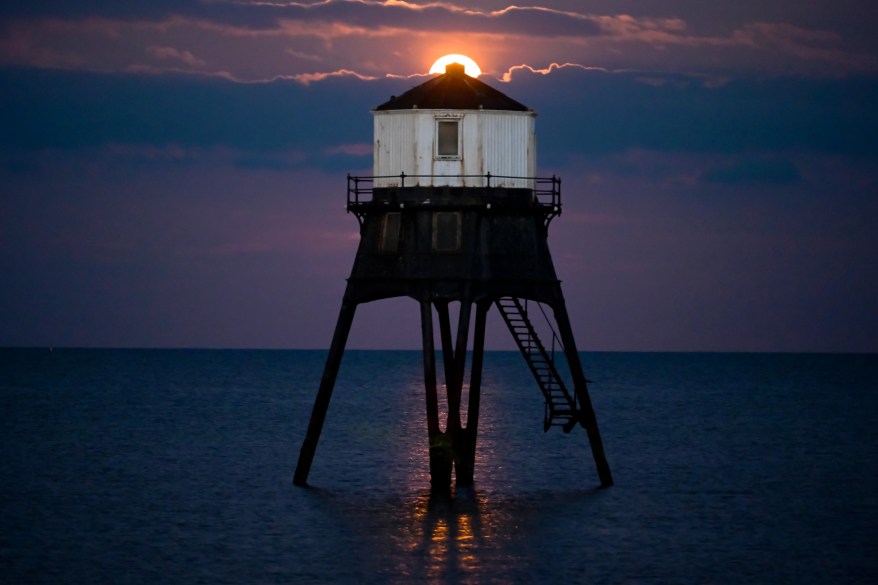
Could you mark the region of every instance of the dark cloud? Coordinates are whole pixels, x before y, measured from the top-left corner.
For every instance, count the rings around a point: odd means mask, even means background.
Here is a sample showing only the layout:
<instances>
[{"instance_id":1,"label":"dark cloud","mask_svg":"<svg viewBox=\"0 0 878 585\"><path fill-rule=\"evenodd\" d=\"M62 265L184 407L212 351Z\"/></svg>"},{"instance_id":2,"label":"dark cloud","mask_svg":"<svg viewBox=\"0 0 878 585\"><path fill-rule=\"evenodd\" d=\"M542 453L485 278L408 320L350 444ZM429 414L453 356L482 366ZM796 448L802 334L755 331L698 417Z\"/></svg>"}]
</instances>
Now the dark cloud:
<instances>
[{"instance_id":1,"label":"dark cloud","mask_svg":"<svg viewBox=\"0 0 878 585\"><path fill-rule=\"evenodd\" d=\"M668 151L697 152L741 152L800 148L844 154L872 155L878 152L878 114L872 105L878 97L878 78L858 78L825 80L793 79L733 80L717 87L698 77L655 76L661 83L646 83L636 74L616 74L572 69L560 71L548 77L524 72L517 75L508 90L517 92L515 97L540 112L541 152L552 157L574 152L597 154L623 151L632 147Z\"/></svg>"},{"instance_id":2,"label":"dark cloud","mask_svg":"<svg viewBox=\"0 0 878 585\"><path fill-rule=\"evenodd\" d=\"M596 16L560 11L548 8L512 6L497 12L469 7L457 7L452 3L430 4L423 6L338 0L326 3L322 2L306 5L218 5L201 8L202 14L218 21L244 26L264 26L268 23L287 19L305 22L336 22L351 26L374 30L387 27L421 31L496 34L523 34L538 36L591 36L606 32Z\"/></svg>"},{"instance_id":3,"label":"dark cloud","mask_svg":"<svg viewBox=\"0 0 878 585\"><path fill-rule=\"evenodd\" d=\"M0 63L19 66L73 68L91 71L166 72L191 71L249 81L266 80L285 75L309 79L352 68L367 76L423 71L431 52L471 52L484 62L486 70L505 70L512 64L571 61L606 69L813 76L832 77L849 74L874 73L878 68L878 47L857 32L863 21L842 1L843 17L814 2L804 3L800 10L779 11L746 3L716 2L709 7L687 1L622 3L553 1L533 6L515 6L497 2L472 8L450 3L407 3L339 0L309 3L282 3L217 1L205 2L63 3L37 2L31 7L10 7L0 29Z\"/></svg>"},{"instance_id":4,"label":"dark cloud","mask_svg":"<svg viewBox=\"0 0 878 585\"><path fill-rule=\"evenodd\" d=\"M371 120L368 109L384 100L401 82L373 83L332 79L308 86L284 80L262 84L240 84L221 79L162 76L111 75L33 70L1 70L0 85L10 89L0 94L0 119L5 130L0 139L6 148L77 148L108 143L173 144L195 147L225 146L252 151L273 151L297 148L317 149L346 143L371 141Z\"/></svg>"},{"instance_id":5,"label":"dark cloud","mask_svg":"<svg viewBox=\"0 0 878 585\"><path fill-rule=\"evenodd\" d=\"M699 0L674 0L663 2L644 2L640 0L587 0L574 2L558 0L524 6L495 2L490 7L454 2L401 4L339 0L328 2L277 3L205 2L198 0L132 0L125 2L46 0L35 0L27 2L6 2L0 9L0 16L7 18L53 18L72 19L92 17L127 19L159 20L174 15L186 16L210 22L260 29L276 26L283 19L311 22L336 22L372 29L388 26L423 31L463 32L551 36L587 36L621 33L611 20L619 14L628 17L626 35L642 28L652 30L663 29L663 22L684 18L687 34L726 36L742 26L758 22L778 23L788 22L817 30L833 30L860 45L875 47L868 20L861 18L862 4L856 0L823 1L713 2L708 8Z\"/></svg>"},{"instance_id":6,"label":"dark cloud","mask_svg":"<svg viewBox=\"0 0 878 585\"><path fill-rule=\"evenodd\" d=\"M252 152L307 151L317 155L339 145L371 143L371 108L418 81L389 80L365 81L354 78L334 78L307 85L283 80L260 84L243 84L220 79L167 76L108 75L33 70L2 70L0 84L9 90L0 94L0 119L5 130L0 139L8 149L73 148L112 143L161 145L174 144L186 147L225 147ZM778 151L794 148L854 155L872 155L878 152L878 79L858 78L827 80L777 79L732 81L718 87L708 87L698 78L668 76L646 84L636 75L565 69L547 76L520 72L509 84L488 80L492 85L538 111L541 155L552 159L575 153L598 154L639 148L663 151L724 153Z\"/></svg>"},{"instance_id":7,"label":"dark cloud","mask_svg":"<svg viewBox=\"0 0 878 585\"><path fill-rule=\"evenodd\" d=\"M281 7L267 4L254 6L233 2L205 2L201 0L127 0L123 2L108 2L104 0L79 0L72 2L65 0L35 0L26 2L5 2L0 9L0 16L7 18L31 19L44 18L53 18L69 20L92 18L103 18L136 21L158 21L173 16L185 16L201 19L210 22L236 24L243 27L264 28L276 25L278 16L286 11Z\"/></svg>"},{"instance_id":8,"label":"dark cloud","mask_svg":"<svg viewBox=\"0 0 878 585\"><path fill-rule=\"evenodd\" d=\"M127 18L160 18L176 12L194 12L204 5L200 0L128 0L124 2L108 2L101 0L79 0L72 2L65 0L30 0L26 2L4 2L0 8L0 16L7 18L61 18L68 19L92 17Z\"/></svg>"},{"instance_id":9,"label":"dark cloud","mask_svg":"<svg viewBox=\"0 0 878 585\"><path fill-rule=\"evenodd\" d=\"M554 10L529 7L511 7L498 13L488 11L455 9L452 3L414 7L410 5L347 1L321 2L310 4L202 2L195 0L182 0L111 2L92 0L73 2L39 0L34 2L12 3L0 9L0 16L21 18L52 17L71 19L93 17L156 20L173 15L187 16L241 27L264 28L275 26L283 19L311 22L337 22L376 30L383 27L408 28L415 30L497 33L526 33L530 35L593 35L601 32L601 27L594 18L587 16L578 17Z\"/></svg>"},{"instance_id":10,"label":"dark cloud","mask_svg":"<svg viewBox=\"0 0 878 585\"><path fill-rule=\"evenodd\" d=\"M796 165L788 159L745 158L732 164L712 168L703 173L700 178L703 182L722 183L732 185L739 185L751 183L795 183L801 180L802 176Z\"/></svg>"}]
</instances>

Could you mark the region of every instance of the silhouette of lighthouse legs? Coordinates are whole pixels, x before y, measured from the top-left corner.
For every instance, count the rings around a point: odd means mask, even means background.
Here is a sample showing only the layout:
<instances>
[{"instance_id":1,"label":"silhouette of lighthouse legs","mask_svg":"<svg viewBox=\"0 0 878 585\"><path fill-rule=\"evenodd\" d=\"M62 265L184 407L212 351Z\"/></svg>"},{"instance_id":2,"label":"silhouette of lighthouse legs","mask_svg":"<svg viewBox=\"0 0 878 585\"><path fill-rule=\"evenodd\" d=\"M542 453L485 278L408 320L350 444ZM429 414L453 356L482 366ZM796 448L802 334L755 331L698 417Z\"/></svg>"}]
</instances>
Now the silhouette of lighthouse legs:
<instances>
[{"instance_id":1,"label":"silhouette of lighthouse legs","mask_svg":"<svg viewBox=\"0 0 878 585\"><path fill-rule=\"evenodd\" d=\"M349 299L349 288L345 294L321 381L315 401L305 439L302 446L293 481L294 485L303 486L307 485L307 480L321 432L333 390L356 309L357 304Z\"/></svg>"},{"instance_id":2,"label":"silhouette of lighthouse legs","mask_svg":"<svg viewBox=\"0 0 878 585\"><path fill-rule=\"evenodd\" d=\"M463 427L460 413L466 367L466 356L473 301L461 301L456 340L453 346L447 301L421 301L422 329L431 483L434 491L447 491L450 487L453 468L458 486L467 486L473 484L473 477L479 406L481 375L483 360L486 316L490 303L479 303L477 310L466 427ZM438 412L438 402L432 310L434 304L437 311L447 395L448 414L444 433L440 428Z\"/></svg>"},{"instance_id":3,"label":"silhouette of lighthouse legs","mask_svg":"<svg viewBox=\"0 0 878 585\"><path fill-rule=\"evenodd\" d=\"M449 491L453 470L458 487L473 485L475 453L479 416L480 389L484 352L486 317L493 302L465 300L461 302L455 343L452 344L451 327L447 301L420 300L431 485L435 491ZM302 446L293 481L295 485L306 485L357 306L349 284L342 305L304 442ZM559 289L547 303L553 311L579 405L579 422L586 430L602 488L613 485L613 480L606 457L563 297ZM440 428L432 309L434 305L437 311L447 394L448 414L444 433ZM462 426L461 409L470 321L473 303L476 307L476 312L466 427Z\"/></svg>"},{"instance_id":4,"label":"silhouette of lighthouse legs","mask_svg":"<svg viewBox=\"0 0 878 585\"><path fill-rule=\"evenodd\" d=\"M596 467L602 487L609 487L613 485L613 479L604 450L598 427L596 418L587 388L587 381L584 375L575 342L563 296L559 291L556 300L551 305L564 349L579 406L580 424L586 429Z\"/></svg>"}]
</instances>

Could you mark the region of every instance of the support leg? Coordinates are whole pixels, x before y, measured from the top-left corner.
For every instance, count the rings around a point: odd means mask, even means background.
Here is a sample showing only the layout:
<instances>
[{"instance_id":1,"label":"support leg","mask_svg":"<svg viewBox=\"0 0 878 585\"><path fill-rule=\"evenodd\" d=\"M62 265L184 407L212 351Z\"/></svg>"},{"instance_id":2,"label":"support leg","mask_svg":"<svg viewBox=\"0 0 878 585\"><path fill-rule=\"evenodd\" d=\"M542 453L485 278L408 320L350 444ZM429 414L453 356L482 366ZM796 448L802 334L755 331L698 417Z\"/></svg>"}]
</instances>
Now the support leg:
<instances>
[{"instance_id":1,"label":"support leg","mask_svg":"<svg viewBox=\"0 0 878 585\"><path fill-rule=\"evenodd\" d=\"M448 415L443 445L449 441L454 464L456 483L460 486L472 484L475 442L469 438L469 434L462 426L460 413L466 362L466 355L472 307L472 301L462 301L460 307L455 344L452 348L451 328L447 302L436 303L442 348L448 406Z\"/></svg>"},{"instance_id":2,"label":"support leg","mask_svg":"<svg viewBox=\"0 0 878 585\"><path fill-rule=\"evenodd\" d=\"M449 310L449 302L435 302L440 332L440 337L446 386L448 380L453 378L454 358L454 348L452 344L452 340Z\"/></svg>"},{"instance_id":3,"label":"support leg","mask_svg":"<svg viewBox=\"0 0 878 585\"><path fill-rule=\"evenodd\" d=\"M438 412L438 400L436 378L435 354L431 303L427 301L421 301L421 312L422 340L424 366L429 449L431 484L434 491L446 492L450 490L453 455L449 437L439 429Z\"/></svg>"},{"instance_id":4,"label":"support leg","mask_svg":"<svg viewBox=\"0 0 878 585\"><path fill-rule=\"evenodd\" d=\"M613 485L612 475L606 458L595 415L587 388L587 384L576 347L574 338L563 298L562 296L559 301L555 302L552 306L573 381L577 398L580 406L580 422L587 432L600 481L603 488Z\"/></svg>"},{"instance_id":5,"label":"support leg","mask_svg":"<svg viewBox=\"0 0 878 585\"><path fill-rule=\"evenodd\" d=\"M356 304L345 299L342 304L338 320L313 409L306 436L302 446L294 476L293 483L299 486L305 486L322 429L346 343L353 320L356 308Z\"/></svg>"},{"instance_id":6,"label":"support leg","mask_svg":"<svg viewBox=\"0 0 878 585\"><path fill-rule=\"evenodd\" d=\"M457 486L469 486L473 484L475 452L478 426L481 379L484 351L486 316L491 305L490 301L477 304L477 310L474 330L473 351L470 380L467 422L466 427L459 430L455 436L455 473Z\"/></svg>"},{"instance_id":7,"label":"support leg","mask_svg":"<svg viewBox=\"0 0 878 585\"><path fill-rule=\"evenodd\" d=\"M452 367L446 380L446 386L448 394L448 431L455 433L461 428L460 410L463 384L465 369L470 319L472 304L471 300L461 302L458 323L456 345L454 350Z\"/></svg>"}]
</instances>

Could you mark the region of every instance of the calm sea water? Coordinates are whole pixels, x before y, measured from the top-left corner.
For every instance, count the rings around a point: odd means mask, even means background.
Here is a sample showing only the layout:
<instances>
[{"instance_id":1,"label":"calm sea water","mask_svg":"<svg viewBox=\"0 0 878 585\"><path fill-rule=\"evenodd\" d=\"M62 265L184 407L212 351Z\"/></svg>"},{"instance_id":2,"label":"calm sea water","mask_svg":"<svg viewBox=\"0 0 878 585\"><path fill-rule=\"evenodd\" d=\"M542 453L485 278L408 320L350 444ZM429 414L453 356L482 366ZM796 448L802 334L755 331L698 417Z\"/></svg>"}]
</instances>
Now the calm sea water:
<instances>
[{"instance_id":1,"label":"calm sea water","mask_svg":"<svg viewBox=\"0 0 878 585\"><path fill-rule=\"evenodd\" d=\"M0 414L3 458L0 467L0 574L4 583L775 583L878 583L878 355L664 354L583 354L583 358L616 487L600 490L584 430L542 432L542 400L518 353L492 352L486 357L475 488L446 499L430 498L420 353L416 352L347 352L310 477L311 488L295 488L290 482L326 354L320 351L0 350Z\"/></svg>"}]
</instances>

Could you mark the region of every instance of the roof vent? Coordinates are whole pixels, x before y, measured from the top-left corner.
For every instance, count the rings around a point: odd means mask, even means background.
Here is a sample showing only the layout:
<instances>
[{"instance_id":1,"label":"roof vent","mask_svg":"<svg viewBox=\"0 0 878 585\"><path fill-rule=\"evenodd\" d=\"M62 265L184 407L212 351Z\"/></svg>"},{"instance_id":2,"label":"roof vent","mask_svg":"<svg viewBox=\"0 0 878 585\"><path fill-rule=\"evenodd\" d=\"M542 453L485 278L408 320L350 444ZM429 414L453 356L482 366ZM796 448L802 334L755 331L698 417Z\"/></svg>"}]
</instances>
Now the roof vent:
<instances>
[{"instance_id":1,"label":"roof vent","mask_svg":"<svg viewBox=\"0 0 878 585\"><path fill-rule=\"evenodd\" d=\"M465 65L458 63L450 63L446 65L445 74L451 76L461 76L465 75Z\"/></svg>"}]
</instances>

